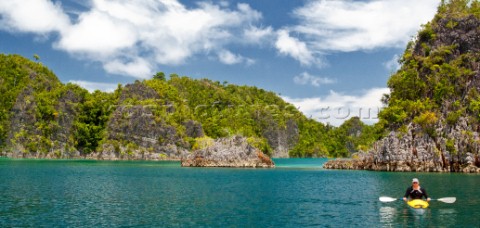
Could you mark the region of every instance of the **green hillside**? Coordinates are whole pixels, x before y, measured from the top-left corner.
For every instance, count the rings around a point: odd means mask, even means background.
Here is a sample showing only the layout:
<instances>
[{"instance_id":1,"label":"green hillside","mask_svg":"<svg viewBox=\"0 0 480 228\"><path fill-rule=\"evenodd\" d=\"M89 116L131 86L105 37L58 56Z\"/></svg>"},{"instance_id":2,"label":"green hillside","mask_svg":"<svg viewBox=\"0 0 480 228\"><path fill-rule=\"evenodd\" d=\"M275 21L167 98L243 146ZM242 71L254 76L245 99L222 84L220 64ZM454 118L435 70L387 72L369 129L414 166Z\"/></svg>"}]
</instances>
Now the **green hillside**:
<instances>
[{"instance_id":1,"label":"green hillside","mask_svg":"<svg viewBox=\"0 0 480 228\"><path fill-rule=\"evenodd\" d=\"M128 156L136 154L157 153L166 158L173 157L180 151L191 151L210 139L239 135L248 137L250 142L271 156L310 157L335 157L348 156L352 153L371 144L379 135L380 129L362 124L357 117L337 128L328 126L307 118L292 105L287 103L274 93L253 86L240 86L203 79L193 79L172 74L168 78L161 71L149 80L139 81L123 86L119 85L115 92L109 93L98 91L91 93L84 89L72 84L62 84L53 73L39 62L34 62L17 55L0 55L0 92L5 95L0 97L0 145L5 154L20 154L25 157L75 157L110 151L117 156ZM350 128L355 129L354 134Z\"/></svg>"}]
</instances>

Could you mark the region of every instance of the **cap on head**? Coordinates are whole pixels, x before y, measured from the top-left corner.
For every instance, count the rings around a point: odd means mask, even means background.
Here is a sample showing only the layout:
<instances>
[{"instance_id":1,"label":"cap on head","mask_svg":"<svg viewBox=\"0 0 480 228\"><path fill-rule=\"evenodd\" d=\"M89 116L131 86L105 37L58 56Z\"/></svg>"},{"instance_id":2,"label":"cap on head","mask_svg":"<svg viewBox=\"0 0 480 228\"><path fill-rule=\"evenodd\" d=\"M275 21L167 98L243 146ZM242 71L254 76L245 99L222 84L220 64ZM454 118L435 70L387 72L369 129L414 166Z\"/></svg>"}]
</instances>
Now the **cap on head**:
<instances>
[{"instance_id":1,"label":"cap on head","mask_svg":"<svg viewBox=\"0 0 480 228\"><path fill-rule=\"evenodd\" d=\"M419 183L419 180L417 178L413 178L412 181L412 183L417 182L415 183Z\"/></svg>"}]
</instances>

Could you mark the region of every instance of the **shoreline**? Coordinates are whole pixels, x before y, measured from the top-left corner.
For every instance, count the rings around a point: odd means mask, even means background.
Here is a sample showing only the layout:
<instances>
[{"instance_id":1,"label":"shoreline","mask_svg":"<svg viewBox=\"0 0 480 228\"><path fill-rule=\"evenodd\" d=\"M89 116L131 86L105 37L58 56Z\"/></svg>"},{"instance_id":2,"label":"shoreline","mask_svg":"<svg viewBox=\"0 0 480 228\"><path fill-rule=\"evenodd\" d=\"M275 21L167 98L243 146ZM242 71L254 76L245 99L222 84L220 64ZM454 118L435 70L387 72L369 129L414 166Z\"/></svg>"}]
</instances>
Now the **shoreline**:
<instances>
[{"instance_id":1,"label":"shoreline","mask_svg":"<svg viewBox=\"0 0 480 228\"><path fill-rule=\"evenodd\" d=\"M18 157L0 156L0 161L1 159L16 160L35 160L56 161L142 161L163 162L161 161L170 162L181 162L181 159L102 159L98 159L86 157L80 157L62 158L42 157Z\"/></svg>"},{"instance_id":2,"label":"shoreline","mask_svg":"<svg viewBox=\"0 0 480 228\"><path fill-rule=\"evenodd\" d=\"M324 169L351 170L383 171L386 172L415 172L438 173L476 173L480 174L480 167L470 164L454 164L447 168L437 167L434 163L430 161L426 162L408 162L404 161L388 162L377 162L358 159L350 158L341 158L327 161L323 166Z\"/></svg>"}]
</instances>

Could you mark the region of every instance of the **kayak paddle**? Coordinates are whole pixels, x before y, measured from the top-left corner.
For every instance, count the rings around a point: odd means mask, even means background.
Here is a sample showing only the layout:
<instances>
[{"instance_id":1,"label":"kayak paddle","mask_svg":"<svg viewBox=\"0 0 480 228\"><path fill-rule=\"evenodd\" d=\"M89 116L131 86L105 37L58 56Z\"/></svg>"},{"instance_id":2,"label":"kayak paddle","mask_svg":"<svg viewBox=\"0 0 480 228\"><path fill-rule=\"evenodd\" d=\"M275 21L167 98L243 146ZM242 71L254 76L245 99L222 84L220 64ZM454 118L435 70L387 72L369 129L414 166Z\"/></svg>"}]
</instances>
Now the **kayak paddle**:
<instances>
[{"instance_id":1,"label":"kayak paddle","mask_svg":"<svg viewBox=\"0 0 480 228\"><path fill-rule=\"evenodd\" d=\"M394 201L398 199L386 196L382 196L379 198L377 199L381 201L379 202L389 203ZM399 200L401 200L400 198Z\"/></svg>"},{"instance_id":2,"label":"kayak paddle","mask_svg":"<svg viewBox=\"0 0 480 228\"><path fill-rule=\"evenodd\" d=\"M456 201L456 197L443 197L445 198L432 199L430 200L435 200L446 203L454 203Z\"/></svg>"},{"instance_id":3,"label":"kayak paddle","mask_svg":"<svg viewBox=\"0 0 480 228\"><path fill-rule=\"evenodd\" d=\"M381 196L383 197L379 197L379 200L382 202L392 202L397 200L397 198L388 197L386 196Z\"/></svg>"},{"instance_id":4,"label":"kayak paddle","mask_svg":"<svg viewBox=\"0 0 480 228\"><path fill-rule=\"evenodd\" d=\"M430 200L434 200L446 203L454 203L456 201L456 197L443 197L445 198L432 199ZM397 198L387 197L388 196L386 196L379 197L379 199L381 202L392 202L397 200ZM401 198L398 200L402 200Z\"/></svg>"}]
</instances>

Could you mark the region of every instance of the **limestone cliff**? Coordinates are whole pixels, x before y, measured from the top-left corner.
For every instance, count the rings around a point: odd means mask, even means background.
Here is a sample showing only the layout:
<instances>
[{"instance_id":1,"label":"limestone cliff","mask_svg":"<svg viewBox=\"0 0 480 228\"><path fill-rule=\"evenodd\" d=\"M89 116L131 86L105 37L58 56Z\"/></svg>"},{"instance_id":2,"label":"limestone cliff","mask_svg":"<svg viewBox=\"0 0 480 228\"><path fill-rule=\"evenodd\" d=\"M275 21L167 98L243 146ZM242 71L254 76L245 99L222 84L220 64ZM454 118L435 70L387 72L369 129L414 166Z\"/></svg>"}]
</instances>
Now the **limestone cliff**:
<instances>
[{"instance_id":1,"label":"limestone cliff","mask_svg":"<svg viewBox=\"0 0 480 228\"><path fill-rule=\"evenodd\" d=\"M388 84L392 92L384 97L384 101L387 105L379 114L380 120L379 124L384 126L388 134L382 139L373 144L372 148L366 152L357 153L348 160L334 160L325 164L326 168L360 169L395 171L470 172L480 172L480 114L480 3L476 1L466 1L452 0L442 2L434 19L423 27L414 41L409 44L401 60L401 69L391 77Z\"/></svg>"},{"instance_id":2,"label":"limestone cliff","mask_svg":"<svg viewBox=\"0 0 480 228\"><path fill-rule=\"evenodd\" d=\"M408 132L404 133L392 131L389 135L381 140L376 142L371 150L368 153L362 152L355 154L353 159L346 159L332 160L326 163L324 167L330 169L355 169L385 171L396 171L403 172L407 171L426 172L480 172L480 158L478 154L480 138L478 132L474 132L463 117L456 126L447 128L440 126L436 129L437 134L446 136L433 138L427 134L424 133L422 128L412 124L408 128Z\"/></svg>"}]
</instances>

